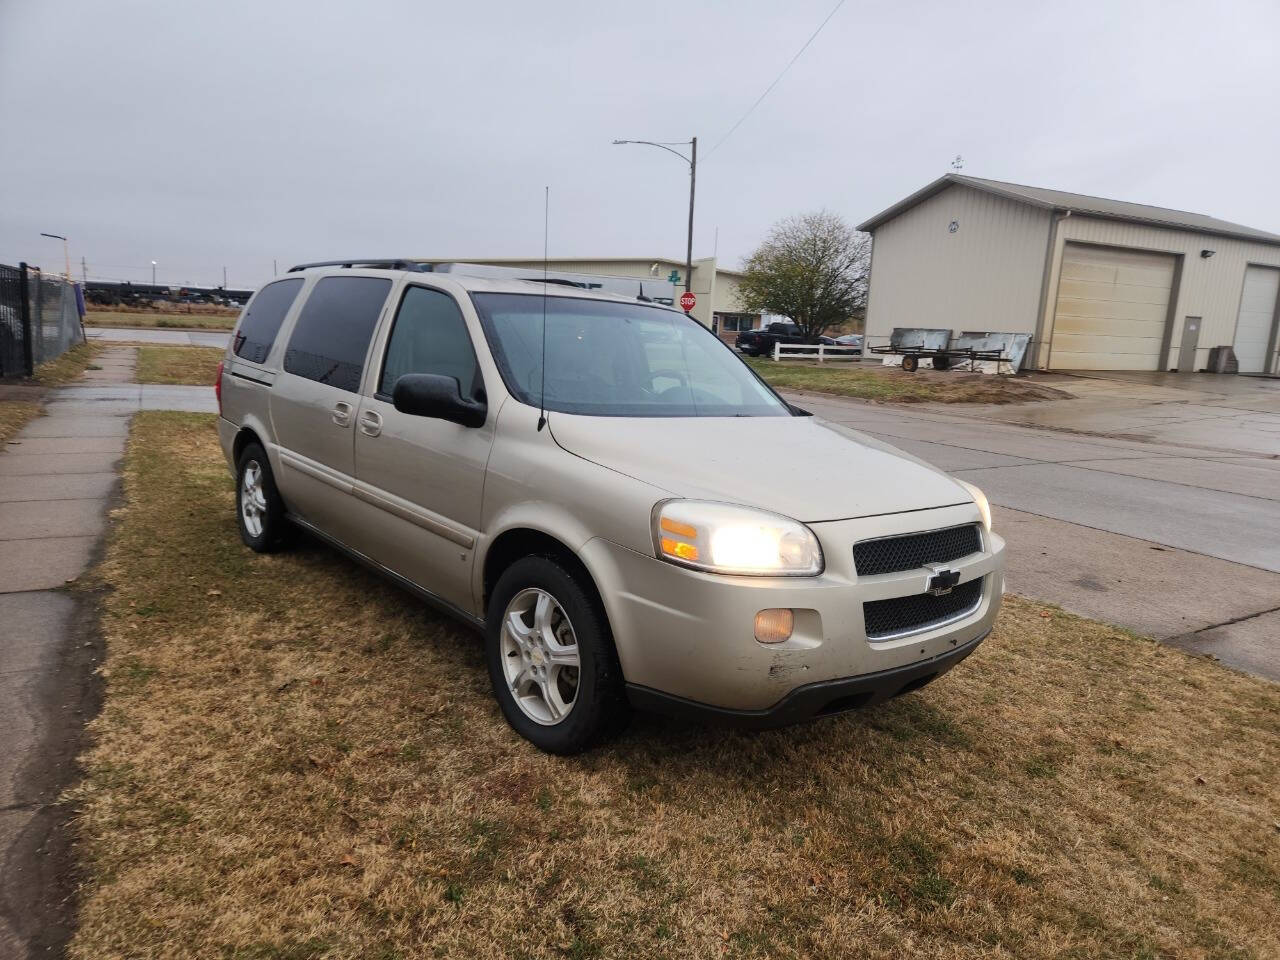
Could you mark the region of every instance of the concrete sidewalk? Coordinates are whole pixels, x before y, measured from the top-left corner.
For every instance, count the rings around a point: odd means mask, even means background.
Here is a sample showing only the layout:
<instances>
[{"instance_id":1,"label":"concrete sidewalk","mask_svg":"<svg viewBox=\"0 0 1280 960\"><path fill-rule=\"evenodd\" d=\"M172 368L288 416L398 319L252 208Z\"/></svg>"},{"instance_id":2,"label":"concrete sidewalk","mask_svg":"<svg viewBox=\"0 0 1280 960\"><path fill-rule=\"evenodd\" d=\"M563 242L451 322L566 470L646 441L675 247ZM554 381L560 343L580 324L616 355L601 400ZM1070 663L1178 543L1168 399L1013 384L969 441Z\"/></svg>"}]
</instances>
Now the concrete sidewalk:
<instances>
[{"instance_id":1,"label":"concrete sidewalk","mask_svg":"<svg viewBox=\"0 0 1280 960\"><path fill-rule=\"evenodd\" d=\"M104 342L123 342L191 346L207 346L225 349L230 339L230 331L208 330L189 330L165 328L95 327L90 325L86 329L86 336L89 341Z\"/></svg>"},{"instance_id":2,"label":"concrete sidewalk","mask_svg":"<svg viewBox=\"0 0 1280 960\"><path fill-rule=\"evenodd\" d=\"M93 610L65 587L88 569L97 554L118 481L117 465L123 453L132 409L49 402L44 415L30 423L0 453L0 757L0 958L56 955L70 932L71 858L62 814L55 805L61 790L74 779L84 722L96 711L96 687L91 676L102 655ZM81 380L79 389L112 390L132 381L137 350L118 346L104 351Z\"/></svg>"},{"instance_id":3,"label":"concrete sidewalk","mask_svg":"<svg viewBox=\"0 0 1280 960\"><path fill-rule=\"evenodd\" d=\"M131 414L140 410L172 410L188 412L217 413L216 395L213 386L140 384L136 383L78 383L52 390L47 396L46 410L52 416L63 416L82 414Z\"/></svg>"}]
</instances>

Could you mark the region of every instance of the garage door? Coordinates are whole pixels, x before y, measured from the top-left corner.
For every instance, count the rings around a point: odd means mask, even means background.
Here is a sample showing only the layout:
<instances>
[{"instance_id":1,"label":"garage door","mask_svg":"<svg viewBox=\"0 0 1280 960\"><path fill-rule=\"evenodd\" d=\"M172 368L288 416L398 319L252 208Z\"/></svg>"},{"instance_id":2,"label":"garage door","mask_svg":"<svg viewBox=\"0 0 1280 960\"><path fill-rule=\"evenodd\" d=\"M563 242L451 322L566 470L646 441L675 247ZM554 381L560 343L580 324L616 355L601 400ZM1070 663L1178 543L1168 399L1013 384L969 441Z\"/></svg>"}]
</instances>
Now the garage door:
<instances>
[{"instance_id":1,"label":"garage door","mask_svg":"<svg viewBox=\"0 0 1280 960\"><path fill-rule=\"evenodd\" d=\"M1157 370L1160 365L1160 350L1165 329L1176 259L1171 255L1068 244L1064 248L1051 345L1050 367L1057 369L1130 370Z\"/></svg>"},{"instance_id":2,"label":"garage door","mask_svg":"<svg viewBox=\"0 0 1280 960\"><path fill-rule=\"evenodd\" d=\"M1271 337L1276 315L1277 298L1280 293L1280 269L1248 265L1246 270L1234 341L1234 349L1241 373L1267 373L1266 353Z\"/></svg>"}]
</instances>

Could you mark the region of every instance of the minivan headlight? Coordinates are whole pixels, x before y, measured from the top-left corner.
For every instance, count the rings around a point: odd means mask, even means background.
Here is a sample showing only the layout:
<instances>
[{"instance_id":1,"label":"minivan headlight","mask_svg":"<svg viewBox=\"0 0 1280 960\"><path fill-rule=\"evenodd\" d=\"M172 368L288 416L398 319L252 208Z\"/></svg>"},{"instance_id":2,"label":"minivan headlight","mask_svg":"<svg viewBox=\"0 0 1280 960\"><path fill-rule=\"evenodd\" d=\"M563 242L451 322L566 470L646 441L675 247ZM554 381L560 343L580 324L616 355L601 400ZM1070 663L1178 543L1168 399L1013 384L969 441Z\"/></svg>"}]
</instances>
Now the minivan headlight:
<instances>
[{"instance_id":1,"label":"minivan headlight","mask_svg":"<svg viewBox=\"0 0 1280 960\"><path fill-rule=\"evenodd\" d=\"M972 496L979 510L985 530L990 532L992 524L990 506L988 500L979 488L962 480L957 480Z\"/></svg>"},{"instance_id":2,"label":"minivan headlight","mask_svg":"<svg viewBox=\"0 0 1280 960\"><path fill-rule=\"evenodd\" d=\"M657 504L653 509L652 523L655 554L659 559L705 571L724 574L764 576L816 576L823 571L824 563L821 548L814 533L801 522L764 511L718 502L690 500L668 500Z\"/></svg>"}]
</instances>

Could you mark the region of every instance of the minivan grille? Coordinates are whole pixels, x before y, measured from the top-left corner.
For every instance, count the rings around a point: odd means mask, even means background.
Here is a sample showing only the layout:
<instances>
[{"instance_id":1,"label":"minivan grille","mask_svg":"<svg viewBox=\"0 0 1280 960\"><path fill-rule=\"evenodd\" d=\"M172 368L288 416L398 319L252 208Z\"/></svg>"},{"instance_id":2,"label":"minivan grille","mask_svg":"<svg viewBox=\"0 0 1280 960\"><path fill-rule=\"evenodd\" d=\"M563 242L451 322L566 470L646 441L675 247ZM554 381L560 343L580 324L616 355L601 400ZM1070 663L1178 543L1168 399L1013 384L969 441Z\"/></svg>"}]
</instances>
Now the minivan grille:
<instances>
[{"instance_id":1,"label":"minivan grille","mask_svg":"<svg viewBox=\"0 0 1280 960\"><path fill-rule=\"evenodd\" d=\"M981 541L977 525L965 525L927 532L863 541L855 544L853 550L856 573L861 577L916 569L932 563L946 563L980 551Z\"/></svg>"},{"instance_id":2,"label":"minivan grille","mask_svg":"<svg viewBox=\"0 0 1280 960\"><path fill-rule=\"evenodd\" d=\"M869 640L881 639L909 632L921 631L961 617L975 610L981 601L984 578L977 578L954 588L950 593L940 596L925 593L881 600L864 602L863 608L866 633Z\"/></svg>"}]
</instances>

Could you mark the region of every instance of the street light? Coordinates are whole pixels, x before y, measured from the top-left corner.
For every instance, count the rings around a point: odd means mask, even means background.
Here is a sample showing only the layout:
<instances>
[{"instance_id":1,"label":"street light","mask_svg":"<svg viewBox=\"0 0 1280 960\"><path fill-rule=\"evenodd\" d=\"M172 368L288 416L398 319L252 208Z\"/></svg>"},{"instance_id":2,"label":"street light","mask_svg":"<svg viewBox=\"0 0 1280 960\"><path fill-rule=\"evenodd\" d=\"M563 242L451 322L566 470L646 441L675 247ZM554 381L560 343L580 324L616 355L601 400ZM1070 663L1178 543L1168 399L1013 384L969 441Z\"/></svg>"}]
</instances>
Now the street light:
<instances>
[{"instance_id":1,"label":"street light","mask_svg":"<svg viewBox=\"0 0 1280 960\"><path fill-rule=\"evenodd\" d=\"M65 236L41 232L41 236L49 238L61 240L64 246L65 270L65 277L68 283L70 282L70 266L68 240Z\"/></svg>"},{"instance_id":2,"label":"street light","mask_svg":"<svg viewBox=\"0 0 1280 960\"><path fill-rule=\"evenodd\" d=\"M637 144L654 146L673 154L690 165L690 189L685 280L685 292L691 292L692 250L696 177L697 145L697 138L693 137L691 141L663 142L632 140L614 140L613 145ZM670 148L688 144L691 148L691 155L689 156Z\"/></svg>"}]
</instances>

